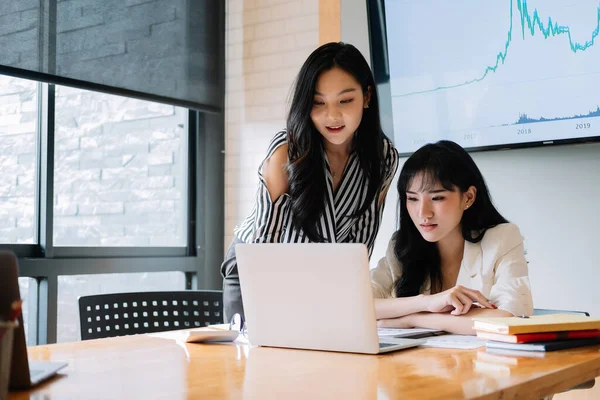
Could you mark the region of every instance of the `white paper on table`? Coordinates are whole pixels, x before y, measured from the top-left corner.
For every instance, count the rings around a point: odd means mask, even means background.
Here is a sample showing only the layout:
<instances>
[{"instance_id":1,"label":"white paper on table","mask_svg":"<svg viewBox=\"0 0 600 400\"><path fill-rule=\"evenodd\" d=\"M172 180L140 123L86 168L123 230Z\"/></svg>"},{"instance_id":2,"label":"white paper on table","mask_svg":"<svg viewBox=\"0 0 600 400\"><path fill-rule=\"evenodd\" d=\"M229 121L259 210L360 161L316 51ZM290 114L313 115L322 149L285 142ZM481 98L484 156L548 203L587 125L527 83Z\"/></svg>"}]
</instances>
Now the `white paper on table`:
<instances>
[{"instance_id":1,"label":"white paper on table","mask_svg":"<svg viewBox=\"0 0 600 400\"><path fill-rule=\"evenodd\" d=\"M417 328L404 329L398 328L378 328L378 336L382 338L386 338L393 337L400 338L423 337L429 335L433 335L443 331L435 329Z\"/></svg>"},{"instance_id":2,"label":"white paper on table","mask_svg":"<svg viewBox=\"0 0 600 400\"><path fill-rule=\"evenodd\" d=\"M470 335L463 335L445 334L447 335L442 335L425 338L425 342L420 346L423 347L452 348L459 349L473 349L485 346L485 341L477 338L476 336Z\"/></svg>"},{"instance_id":3,"label":"white paper on table","mask_svg":"<svg viewBox=\"0 0 600 400\"><path fill-rule=\"evenodd\" d=\"M225 330L230 330L231 328L230 324L226 323L228 324L213 324L208 326L207 328Z\"/></svg>"}]
</instances>

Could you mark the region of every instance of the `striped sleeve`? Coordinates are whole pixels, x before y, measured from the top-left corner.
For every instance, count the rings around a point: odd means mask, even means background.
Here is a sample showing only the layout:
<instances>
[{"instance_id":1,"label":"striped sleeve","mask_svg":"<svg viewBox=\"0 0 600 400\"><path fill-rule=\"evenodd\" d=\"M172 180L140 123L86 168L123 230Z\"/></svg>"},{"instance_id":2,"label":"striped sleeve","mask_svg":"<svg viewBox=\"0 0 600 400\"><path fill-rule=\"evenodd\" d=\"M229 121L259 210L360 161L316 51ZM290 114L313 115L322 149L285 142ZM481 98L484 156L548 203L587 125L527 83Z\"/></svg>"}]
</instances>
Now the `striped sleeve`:
<instances>
[{"instance_id":1,"label":"striped sleeve","mask_svg":"<svg viewBox=\"0 0 600 400\"><path fill-rule=\"evenodd\" d=\"M385 167L384 180L381 188L380 193L386 193L390 186L397 171L399 159L398 151L394 146L389 139L385 138L384 141L384 151ZM380 212L383 212L383 207L385 202L383 200Z\"/></svg>"},{"instance_id":2,"label":"striped sleeve","mask_svg":"<svg viewBox=\"0 0 600 400\"><path fill-rule=\"evenodd\" d=\"M369 209L360 217L355 225L355 242L363 243L368 247L369 259L372 253L375 241L380 225L380 218L377 216L379 213L376 208L376 201L374 201Z\"/></svg>"},{"instance_id":3,"label":"striped sleeve","mask_svg":"<svg viewBox=\"0 0 600 400\"><path fill-rule=\"evenodd\" d=\"M352 234L350 238L350 242L363 243L367 246L369 252L369 256L371 256L376 238L380 227L385 203L385 200L379 206L379 195L371 204L369 208L359 217L352 228ZM395 175L398 165L398 153L391 142L385 138L384 149L385 171L383 175L383 182L378 193L384 193L389 187ZM362 199L366 198L366 184L358 190L358 197Z\"/></svg>"},{"instance_id":4,"label":"striped sleeve","mask_svg":"<svg viewBox=\"0 0 600 400\"><path fill-rule=\"evenodd\" d=\"M257 202L257 211L256 218L254 222L254 233L252 238L252 242L257 243L278 243L282 242L282 236L285 231L285 223L288 219L290 207L289 195L283 193L279 198L272 202L266 186L262 185Z\"/></svg>"},{"instance_id":5,"label":"striped sleeve","mask_svg":"<svg viewBox=\"0 0 600 400\"><path fill-rule=\"evenodd\" d=\"M282 237L285 232L285 227L289 221L290 203L289 196L286 192L274 201L271 200L262 171L262 166L267 159L270 158L277 148L286 143L286 131L281 131L272 139L266 157L258 168L259 185L254 206L250 215L246 218L242 224L235 229L235 233L238 238L247 243L253 242L258 243L277 243L282 242Z\"/></svg>"}]
</instances>

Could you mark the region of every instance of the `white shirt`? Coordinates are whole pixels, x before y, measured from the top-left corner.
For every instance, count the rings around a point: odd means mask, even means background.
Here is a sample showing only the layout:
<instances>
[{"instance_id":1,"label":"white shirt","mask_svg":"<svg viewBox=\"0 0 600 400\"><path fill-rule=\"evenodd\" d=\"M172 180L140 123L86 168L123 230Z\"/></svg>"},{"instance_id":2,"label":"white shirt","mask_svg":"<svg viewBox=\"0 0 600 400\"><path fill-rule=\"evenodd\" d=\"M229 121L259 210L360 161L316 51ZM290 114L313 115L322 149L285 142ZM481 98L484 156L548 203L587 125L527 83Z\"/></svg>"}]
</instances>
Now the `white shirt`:
<instances>
[{"instance_id":1,"label":"white shirt","mask_svg":"<svg viewBox=\"0 0 600 400\"><path fill-rule=\"evenodd\" d=\"M523 239L517 226L508 222L489 229L485 233L483 238L478 244L465 241L463 257L456 284L480 291L491 303L495 304L498 308L509 312L516 316L533 314L533 303L528 275L528 268L524 253ZM371 271L371 278L374 298L395 298L395 283L401 275L402 268L394 253L395 237L391 238L385 257L380 260L376 268ZM426 282L421 290L421 294L430 294L430 282Z\"/></svg>"}]
</instances>

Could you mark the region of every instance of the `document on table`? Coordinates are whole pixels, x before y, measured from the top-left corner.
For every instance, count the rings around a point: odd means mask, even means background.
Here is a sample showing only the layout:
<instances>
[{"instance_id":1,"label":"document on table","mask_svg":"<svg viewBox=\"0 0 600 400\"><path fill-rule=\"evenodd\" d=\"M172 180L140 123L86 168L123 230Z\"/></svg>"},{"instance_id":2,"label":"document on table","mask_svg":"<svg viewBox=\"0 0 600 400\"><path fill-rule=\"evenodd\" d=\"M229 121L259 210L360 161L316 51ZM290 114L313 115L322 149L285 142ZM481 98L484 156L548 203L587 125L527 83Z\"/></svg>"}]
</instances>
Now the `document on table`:
<instances>
[{"instance_id":1,"label":"document on table","mask_svg":"<svg viewBox=\"0 0 600 400\"><path fill-rule=\"evenodd\" d=\"M424 347L450 348L459 349L474 349L485 346L485 341L477 338L476 336L470 335L465 335L445 334L447 335L442 335L430 337L425 339L425 343L424 343L419 346Z\"/></svg>"},{"instance_id":2,"label":"document on table","mask_svg":"<svg viewBox=\"0 0 600 400\"><path fill-rule=\"evenodd\" d=\"M378 336L381 338L420 338L434 335L443 332L443 331L435 329L417 328L406 329L396 328L378 328Z\"/></svg>"}]
</instances>

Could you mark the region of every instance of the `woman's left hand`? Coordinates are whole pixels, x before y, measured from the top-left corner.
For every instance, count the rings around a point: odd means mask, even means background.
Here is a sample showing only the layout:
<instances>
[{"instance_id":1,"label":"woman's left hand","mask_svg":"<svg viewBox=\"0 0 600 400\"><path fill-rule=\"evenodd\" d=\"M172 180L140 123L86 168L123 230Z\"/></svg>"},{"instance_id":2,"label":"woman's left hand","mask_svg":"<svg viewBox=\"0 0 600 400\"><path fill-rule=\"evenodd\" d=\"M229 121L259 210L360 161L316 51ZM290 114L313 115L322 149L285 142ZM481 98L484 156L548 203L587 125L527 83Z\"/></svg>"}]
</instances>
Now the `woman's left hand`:
<instances>
[{"instance_id":1,"label":"woman's left hand","mask_svg":"<svg viewBox=\"0 0 600 400\"><path fill-rule=\"evenodd\" d=\"M403 316L398 318L386 319L381 319L377 321L377 328L395 328L406 329L415 328L414 324L410 320L410 315L406 315L408 316Z\"/></svg>"}]
</instances>

